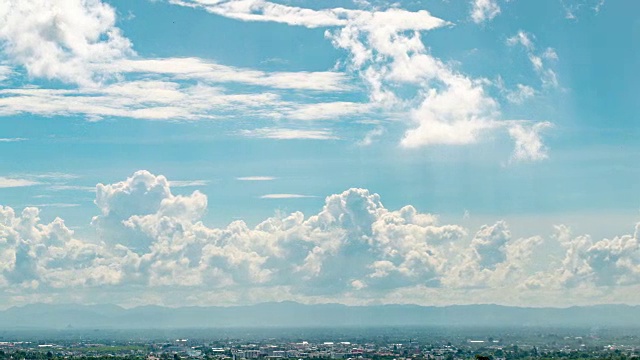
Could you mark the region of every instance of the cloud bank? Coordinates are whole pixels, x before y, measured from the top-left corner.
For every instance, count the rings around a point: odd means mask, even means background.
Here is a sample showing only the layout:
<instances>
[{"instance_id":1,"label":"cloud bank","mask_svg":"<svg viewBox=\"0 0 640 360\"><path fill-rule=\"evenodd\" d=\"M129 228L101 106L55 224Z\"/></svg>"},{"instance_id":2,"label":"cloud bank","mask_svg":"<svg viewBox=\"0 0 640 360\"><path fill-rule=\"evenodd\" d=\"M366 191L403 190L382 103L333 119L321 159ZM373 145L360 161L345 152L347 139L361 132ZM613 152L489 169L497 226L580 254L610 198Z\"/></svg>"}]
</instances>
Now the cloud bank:
<instances>
[{"instance_id":1,"label":"cloud bank","mask_svg":"<svg viewBox=\"0 0 640 360\"><path fill-rule=\"evenodd\" d=\"M41 222L38 208L28 207L19 212L9 207L0 207L0 296L8 303L40 300L93 302L97 300L128 304L132 302L170 304L178 298L193 304L219 304L243 298L242 294L253 293L256 297L244 297L243 301L294 300L309 302L338 301L350 303L389 302L446 303L494 302L521 305L564 305L587 293L591 302L607 301L608 296L620 296L619 301L634 302L632 295L640 285L640 222L632 233L611 239L593 240L588 235L574 236L566 226L558 226L553 237L513 238L507 222L502 221L485 225L475 231L458 224L442 224L436 215L420 212L410 204L394 211L385 207L380 196L365 189L353 188L327 197L318 213L308 215L298 212L269 217L252 228L240 220L221 228L208 227L202 220L208 205L207 196L198 191L185 195L174 195L168 179L139 170L122 182L96 185L95 204L99 213L90 220L96 236L80 239L59 217L48 223ZM536 251L542 245L561 248L560 261L537 258ZM171 294L163 295L166 288L172 288ZM560 299L549 294L565 294Z\"/></svg>"}]
</instances>

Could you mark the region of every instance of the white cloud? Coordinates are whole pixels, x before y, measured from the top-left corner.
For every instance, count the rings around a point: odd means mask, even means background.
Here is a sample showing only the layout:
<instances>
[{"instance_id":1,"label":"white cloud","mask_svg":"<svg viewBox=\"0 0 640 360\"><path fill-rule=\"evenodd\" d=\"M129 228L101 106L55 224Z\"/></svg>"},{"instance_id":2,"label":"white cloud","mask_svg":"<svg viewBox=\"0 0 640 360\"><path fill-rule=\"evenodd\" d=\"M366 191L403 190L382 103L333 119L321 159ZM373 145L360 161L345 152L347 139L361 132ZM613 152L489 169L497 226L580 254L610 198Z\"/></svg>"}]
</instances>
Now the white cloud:
<instances>
[{"instance_id":1,"label":"white cloud","mask_svg":"<svg viewBox=\"0 0 640 360\"><path fill-rule=\"evenodd\" d=\"M116 10L99 0L84 1L74 0L64 5L39 2L12 4L2 15L4 20L0 35L11 63L25 68L31 76L48 78L78 84L78 88L56 89L25 88L1 90L0 116L30 113L45 116L82 116L93 122L108 116L142 119L190 120L216 118L250 117L301 120L337 119L366 116L375 110L409 120L409 127L400 143L405 147L419 147L434 144L469 144L485 138L485 134L507 126L499 121L500 114L498 104L484 89L487 80L468 77L431 55L422 40L422 32L449 26L449 22L433 16L426 10L411 11L395 8L374 11L334 8L315 10L258 0L225 1L173 0L176 5L200 8L215 14L244 21L277 22L296 26L329 28L326 35L336 47L347 51L350 58L336 66L348 71L294 72L266 72L223 65L197 58L143 58L134 53L131 43L115 25ZM363 80L369 94L370 103L338 101L324 103L283 101L279 90L320 91L347 91L355 89L350 83L354 76ZM315 130L264 128L239 132L247 136L280 139L338 139L338 135L326 129ZM500 10L493 1L479 0L474 3L479 17L489 20ZM247 90L243 93L226 88L228 83L267 87L264 91ZM546 84L557 84L553 70L538 67ZM530 59L535 64L543 59L532 53ZM54 35L45 38L42 29ZM412 91L398 91L410 87Z\"/></svg>"},{"instance_id":2,"label":"white cloud","mask_svg":"<svg viewBox=\"0 0 640 360\"><path fill-rule=\"evenodd\" d=\"M143 58L136 54L131 43L116 26L116 10L100 0L72 0L62 3L52 3L42 0L15 2L2 0L7 6L0 6L0 44L8 61L12 66L0 65L0 82L13 75L21 75L24 69L30 77L58 80L73 86L63 89L41 89L30 86L14 89L3 89L0 99L0 116L30 113L45 116L83 116L92 121L100 120L104 117L123 117L141 119L162 119L189 120L217 117L231 118L230 113L266 117L282 117L300 106L295 103L284 104L272 91L278 90L321 91L337 92L351 90L348 76L341 72L327 71L268 72L223 65L197 58ZM268 90L226 90L227 83L266 87Z\"/></svg>"},{"instance_id":3,"label":"white cloud","mask_svg":"<svg viewBox=\"0 0 640 360\"><path fill-rule=\"evenodd\" d=\"M514 238L505 221L483 226L474 234L457 224L440 224L437 216L420 212L410 205L394 210L386 209L379 196L364 189L353 188L327 197L321 210L309 216L296 212L269 217L252 228L240 220L220 228L207 227L202 221L209 200L198 190L189 195L173 195L167 178L139 170L124 181L106 185L98 184L95 203L101 213L92 220L98 239L81 240L58 218L49 223L41 223L38 210L30 207L17 214L12 208L0 206L0 294L28 294L34 299L46 294L53 300L73 291L77 301L92 301L96 289L111 294L140 295L142 300L154 296L156 302L166 301L162 289L172 285L173 292L200 297L213 290L231 297L262 289L278 290L272 300L339 299L361 303L374 298L384 302L451 303L523 301L527 304L566 304L572 294L626 286L640 283L640 223L633 234L595 241L588 236L573 237L567 227L559 226L554 237L547 239L537 236ZM564 250L559 262L540 262L533 251L543 245ZM211 304L212 298L197 304Z\"/></svg>"},{"instance_id":4,"label":"white cloud","mask_svg":"<svg viewBox=\"0 0 640 360\"><path fill-rule=\"evenodd\" d=\"M285 5L262 0L219 1L195 0L170 0L173 4L192 7L200 7L212 13L234 19L246 21L276 22L296 26L302 26L311 28L324 27L342 27L354 22L367 23L373 26L388 26L402 30L427 30L442 26L445 22L432 16L426 11L411 12L393 8L386 11L376 11L372 12L361 10L353 10L340 8L316 10Z\"/></svg>"},{"instance_id":5,"label":"white cloud","mask_svg":"<svg viewBox=\"0 0 640 360\"><path fill-rule=\"evenodd\" d=\"M17 142L27 141L29 139L23 138L0 138L0 143L4 143Z\"/></svg>"},{"instance_id":6,"label":"white cloud","mask_svg":"<svg viewBox=\"0 0 640 360\"><path fill-rule=\"evenodd\" d=\"M517 34L507 39L507 44L510 46L514 46L518 44L522 45L525 49L529 51L534 51L535 47L531 38L531 35L523 31L519 31Z\"/></svg>"},{"instance_id":7,"label":"white cloud","mask_svg":"<svg viewBox=\"0 0 640 360\"><path fill-rule=\"evenodd\" d=\"M491 20L499 14L501 10L496 0L472 0L472 4L471 17L474 22L479 24Z\"/></svg>"},{"instance_id":8,"label":"white cloud","mask_svg":"<svg viewBox=\"0 0 640 360\"><path fill-rule=\"evenodd\" d=\"M559 58L557 54L553 48L547 48L543 54L542 53L542 57L548 60L558 60Z\"/></svg>"},{"instance_id":9,"label":"white cloud","mask_svg":"<svg viewBox=\"0 0 640 360\"><path fill-rule=\"evenodd\" d=\"M485 131L496 129L502 125L492 119L497 110L497 103L486 95L482 87L467 78L454 76L447 90L439 92L434 89L430 90L419 108L415 109L411 115L417 126L407 131L401 142L403 146L411 148L435 144L466 144L475 143Z\"/></svg>"},{"instance_id":10,"label":"white cloud","mask_svg":"<svg viewBox=\"0 0 640 360\"><path fill-rule=\"evenodd\" d=\"M597 15L605 4L606 0L559 0L561 3L565 11L565 18L571 20L577 20L581 13L585 11L590 10Z\"/></svg>"},{"instance_id":11,"label":"white cloud","mask_svg":"<svg viewBox=\"0 0 640 360\"><path fill-rule=\"evenodd\" d=\"M211 83L240 83L270 87L280 89L310 90L335 92L350 90L352 86L348 85L348 77L343 73L330 71L318 72L308 72L304 71L294 72L267 72L222 65L197 58L162 58L158 59L125 59L99 66L101 71L120 73L138 73L171 75L178 79L191 79Z\"/></svg>"},{"instance_id":12,"label":"white cloud","mask_svg":"<svg viewBox=\"0 0 640 360\"><path fill-rule=\"evenodd\" d=\"M41 203L43 204L39 204L29 205L29 207L35 207L37 208L46 207L63 208L76 207L80 206L80 204L74 203Z\"/></svg>"},{"instance_id":13,"label":"white cloud","mask_svg":"<svg viewBox=\"0 0 640 360\"><path fill-rule=\"evenodd\" d=\"M323 120L327 119L332 120L340 120L341 117L365 114L372 110L371 104L364 103L344 102L331 102L327 103L320 103L300 105L289 113L287 117L299 120Z\"/></svg>"},{"instance_id":14,"label":"white cloud","mask_svg":"<svg viewBox=\"0 0 640 360\"><path fill-rule=\"evenodd\" d=\"M72 185L71 185L50 185L52 186L48 186L48 189L55 191L80 191L91 192L95 192L96 190L95 186Z\"/></svg>"},{"instance_id":15,"label":"white cloud","mask_svg":"<svg viewBox=\"0 0 640 360\"><path fill-rule=\"evenodd\" d=\"M517 89L512 91L507 91L506 97L509 102L517 104L521 104L528 99L534 97L536 93L535 89L529 86L521 84L517 84Z\"/></svg>"},{"instance_id":16,"label":"white cloud","mask_svg":"<svg viewBox=\"0 0 640 360\"><path fill-rule=\"evenodd\" d=\"M238 133L243 136L250 137L271 139L284 140L302 139L317 140L335 140L339 139L331 130L325 129L315 129L311 130L303 129L277 128L258 128L260 129L246 130L242 130Z\"/></svg>"},{"instance_id":17,"label":"white cloud","mask_svg":"<svg viewBox=\"0 0 640 360\"><path fill-rule=\"evenodd\" d=\"M540 134L543 130L550 128L552 124L548 122L542 122L529 125L515 122L509 129L509 133L515 142L515 148L512 156L512 160L519 161L538 161L547 158L547 149L542 142Z\"/></svg>"},{"instance_id":18,"label":"white cloud","mask_svg":"<svg viewBox=\"0 0 640 360\"><path fill-rule=\"evenodd\" d=\"M40 185L41 183L37 181L29 179L18 178L0 177L0 188L4 188L23 187L29 186Z\"/></svg>"},{"instance_id":19,"label":"white cloud","mask_svg":"<svg viewBox=\"0 0 640 360\"><path fill-rule=\"evenodd\" d=\"M61 2L51 2L42 0L13 2L4 0L0 9L0 40L3 44L4 53L8 55L11 62L25 67L30 76L64 80L70 82L87 85L99 80L90 68L97 63L106 63L133 54L130 41L124 37L115 25L116 13L112 7L98 0L83 1L79 0L72 0Z\"/></svg>"},{"instance_id":20,"label":"white cloud","mask_svg":"<svg viewBox=\"0 0 640 360\"><path fill-rule=\"evenodd\" d=\"M268 194L260 196L260 198L265 199L287 199L306 198L312 198L316 196L314 196L297 194L287 193L281 193L277 194Z\"/></svg>"},{"instance_id":21,"label":"white cloud","mask_svg":"<svg viewBox=\"0 0 640 360\"><path fill-rule=\"evenodd\" d=\"M279 96L268 93L244 94L226 94L219 88L203 85L183 85L173 82L146 80L114 84L103 87L79 90L58 90L34 88L0 90L0 115L12 115L22 113L30 113L44 116L63 115L78 115L102 117L117 117L164 120L169 119L182 120L191 120L213 117L212 112L219 116L225 114L237 114L238 109L244 109L243 116L249 114L271 116L265 113L265 104L276 107L279 103Z\"/></svg>"},{"instance_id":22,"label":"white cloud","mask_svg":"<svg viewBox=\"0 0 640 360\"><path fill-rule=\"evenodd\" d=\"M523 31L519 31L517 34L507 39L507 45L512 46L520 45L524 48L531 63L535 71L539 77L544 87L558 87L559 83L555 71L549 68L545 61L558 61L558 56L553 48L548 48L540 54L536 54L536 48L534 42L534 36Z\"/></svg>"},{"instance_id":23,"label":"white cloud","mask_svg":"<svg viewBox=\"0 0 640 360\"><path fill-rule=\"evenodd\" d=\"M0 65L0 83L1 83L8 79L12 76L13 72L12 68L9 66L4 65Z\"/></svg>"},{"instance_id":24,"label":"white cloud","mask_svg":"<svg viewBox=\"0 0 640 360\"><path fill-rule=\"evenodd\" d=\"M385 132L384 128L378 126L378 127L375 128L369 131L365 134L364 138L357 143L360 146L369 146L374 143L375 140L383 135Z\"/></svg>"},{"instance_id":25,"label":"white cloud","mask_svg":"<svg viewBox=\"0 0 640 360\"><path fill-rule=\"evenodd\" d=\"M570 228L562 225L556 227L555 237L566 251L560 266L552 271L532 277L530 284L536 286L544 283L547 287L572 288L578 288L603 286L610 289L614 286L635 285L640 284L640 242L640 223L637 223L633 235L616 236L612 239L603 239L595 242L589 235L573 236Z\"/></svg>"},{"instance_id":26,"label":"white cloud","mask_svg":"<svg viewBox=\"0 0 640 360\"><path fill-rule=\"evenodd\" d=\"M243 181L271 181L277 179L276 177L268 176L248 176L244 177L237 177L236 180Z\"/></svg>"},{"instance_id":27,"label":"white cloud","mask_svg":"<svg viewBox=\"0 0 640 360\"><path fill-rule=\"evenodd\" d=\"M426 11L411 12L393 8L382 11L373 11L338 9L313 10L260 0L210 2L198 0L172 2L181 6L199 7L216 14L244 21L268 21L308 27L329 27L325 36L331 39L335 47L347 50L350 56L346 65L348 70L361 78L368 87L371 104L337 103L314 104L300 107L290 113L290 117L296 119L328 119L360 113L372 108L401 109L416 103L421 105L409 110L413 127L406 132L401 144L408 147L419 147L434 144L467 144L477 142L486 132L508 127L508 123L499 123L498 103L483 90L484 80L466 77L431 55L421 40L420 32L446 26L448 22L432 16ZM495 2L479 0L476 4L476 18L490 19L500 11ZM417 97L405 99L395 88L415 85Z\"/></svg>"},{"instance_id":28,"label":"white cloud","mask_svg":"<svg viewBox=\"0 0 640 360\"><path fill-rule=\"evenodd\" d=\"M173 180L168 184L173 187L187 187L204 186L208 185L209 181L205 180Z\"/></svg>"}]
</instances>

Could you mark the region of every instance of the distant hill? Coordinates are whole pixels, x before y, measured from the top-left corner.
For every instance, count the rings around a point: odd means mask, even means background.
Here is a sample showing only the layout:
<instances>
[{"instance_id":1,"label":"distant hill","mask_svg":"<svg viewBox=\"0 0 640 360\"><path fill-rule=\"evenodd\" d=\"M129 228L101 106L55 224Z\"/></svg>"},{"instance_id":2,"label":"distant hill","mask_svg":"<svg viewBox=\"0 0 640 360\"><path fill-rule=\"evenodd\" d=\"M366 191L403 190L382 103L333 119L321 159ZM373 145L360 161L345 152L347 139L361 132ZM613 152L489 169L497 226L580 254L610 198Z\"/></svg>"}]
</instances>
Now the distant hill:
<instances>
[{"instance_id":1,"label":"distant hill","mask_svg":"<svg viewBox=\"0 0 640 360\"><path fill-rule=\"evenodd\" d=\"M63 329L67 328L82 329L167 329L238 327L344 327L407 326L459 326L482 327L505 326L550 326L573 327L593 326L640 327L640 306L613 305L561 308L527 308L492 305L462 305L439 307L407 305L351 306L336 304L305 305L293 302L265 303L248 306L222 307L188 307L172 308L156 306L145 306L127 309L112 305L67 305L35 304L10 308L0 312L0 329Z\"/></svg>"}]
</instances>

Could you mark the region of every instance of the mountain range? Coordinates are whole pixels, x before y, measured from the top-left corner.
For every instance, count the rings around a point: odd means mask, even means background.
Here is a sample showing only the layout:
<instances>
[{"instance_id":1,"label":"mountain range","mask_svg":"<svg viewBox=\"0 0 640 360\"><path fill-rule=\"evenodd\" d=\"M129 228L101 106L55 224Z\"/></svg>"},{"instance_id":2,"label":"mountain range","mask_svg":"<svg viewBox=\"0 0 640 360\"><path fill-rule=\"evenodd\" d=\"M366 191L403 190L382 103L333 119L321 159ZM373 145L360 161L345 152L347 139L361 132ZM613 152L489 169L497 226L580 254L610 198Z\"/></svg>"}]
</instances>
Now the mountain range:
<instances>
[{"instance_id":1,"label":"mountain range","mask_svg":"<svg viewBox=\"0 0 640 360\"><path fill-rule=\"evenodd\" d=\"M115 305L37 304L9 308L0 312L0 329L63 329L67 328L82 329L170 329L193 328L255 327L365 327L388 326L442 326L471 327L518 326L541 327L550 326L573 327L593 326L636 327L640 324L640 306L618 305L603 305L561 308L536 308L514 307L488 304L484 305L459 305L438 307L434 306L399 305L350 306L338 304L319 304L309 305L292 302L274 302L245 306L219 307L184 307L174 308L158 306L144 306L126 309Z\"/></svg>"}]
</instances>

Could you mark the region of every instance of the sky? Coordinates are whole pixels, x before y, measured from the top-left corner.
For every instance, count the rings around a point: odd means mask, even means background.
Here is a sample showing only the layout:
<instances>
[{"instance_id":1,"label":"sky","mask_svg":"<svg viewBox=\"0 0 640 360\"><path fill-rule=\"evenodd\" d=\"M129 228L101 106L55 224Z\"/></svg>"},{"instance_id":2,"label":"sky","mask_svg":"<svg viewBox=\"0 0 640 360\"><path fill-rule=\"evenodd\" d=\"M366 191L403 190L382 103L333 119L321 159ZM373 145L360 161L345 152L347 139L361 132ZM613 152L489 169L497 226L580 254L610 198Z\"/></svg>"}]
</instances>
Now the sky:
<instances>
[{"instance_id":1,"label":"sky","mask_svg":"<svg viewBox=\"0 0 640 360\"><path fill-rule=\"evenodd\" d=\"M640 19L640 2L601 0L412 0L393 2L370 0L44 0L0 1L0 302L3 308L37 302L168 306L253 304L267 301L332 302L356 305L398 303L437 305L491 303L518 306L565 306L610 303L639 304L640 278L640 98Z\"/></svg>"}]
</instances>

